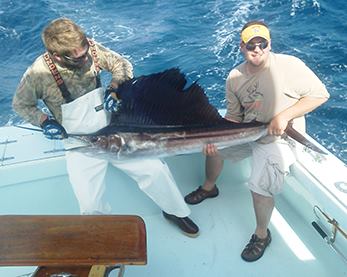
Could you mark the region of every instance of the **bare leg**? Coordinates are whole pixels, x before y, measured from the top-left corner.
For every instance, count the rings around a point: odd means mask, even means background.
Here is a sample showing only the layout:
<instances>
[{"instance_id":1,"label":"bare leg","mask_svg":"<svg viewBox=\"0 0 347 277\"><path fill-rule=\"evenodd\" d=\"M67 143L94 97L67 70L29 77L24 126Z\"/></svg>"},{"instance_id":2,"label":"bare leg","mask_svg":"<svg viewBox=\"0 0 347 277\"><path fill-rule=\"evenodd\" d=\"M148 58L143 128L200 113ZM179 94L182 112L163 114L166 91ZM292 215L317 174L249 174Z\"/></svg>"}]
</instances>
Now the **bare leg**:
<instances>
[{"instance_id":1,"label":"bare leg","mask_svg":"<svg viewBox=\"0 0 347 277\"><path fill-rule=\"evenodd\" d=\"M271 233L266 231L269 224L272 213L274 206L274 199L271 197L267 197L256 193L251 191L256 219L256 225L255 235L252 235L251 239L244 249L241 254L242 259L248 262L252 262L257 260L263 256L264 252L267 247L271 242Z\"/></svg>"},{"instance_id":2,"label":"bare leg","mask_svg":"<svg viewBox=\"0 0 347 277\"><path fill-rule=\"evenodd\" d=\"M267 230L271 217L274 206L274 199L271 197L267 197L256 193L252 191L251 192L253 200L253 204L256 218L256 228L255 233L258 237L262 239L267 237Z\"/></svg>"},{"instance_id":3,"label":"bare leg","mask_svg":"<svg viewBox=\"0 0 347 277\"><path fill-rule=\"evenodd\" d=\"M218 196L219 192L218 188L215 185L217 179L223 167L223 159L218 155L207 155L205 163L205 180L202 186L200 186L195 190L184 197L185 202L192 205L199 204L207 198L213 198Z\"/></svg>"},{"instance_id":4,"label":"bare leg","mask_svg":"<svg viewBox=\"0 0 347 277\"><path fill-rule=\"evenodd\" d=\"M214 187L217 179L221 172L223 168L224 160L218 155L214 156L208 156L206 157L205 170L206 178L202 186L203 189L207 191L211 191Z\"/></svg>"}]
</instances>

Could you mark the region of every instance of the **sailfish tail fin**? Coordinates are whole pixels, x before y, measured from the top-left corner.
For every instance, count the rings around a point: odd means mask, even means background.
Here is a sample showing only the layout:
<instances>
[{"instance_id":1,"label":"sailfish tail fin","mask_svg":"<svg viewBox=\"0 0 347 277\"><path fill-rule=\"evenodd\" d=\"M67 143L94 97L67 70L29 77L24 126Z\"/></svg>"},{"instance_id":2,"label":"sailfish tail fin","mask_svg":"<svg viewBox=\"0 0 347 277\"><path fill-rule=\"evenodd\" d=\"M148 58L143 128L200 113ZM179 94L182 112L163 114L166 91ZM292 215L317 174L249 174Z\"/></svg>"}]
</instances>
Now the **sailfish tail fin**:
<instances>
[{"instance_id":1,"label":"sailfish tail fin","mask_svg":"<svg viewBox=\"0 0 347 277\"><path fill-rule=\"evenodd\" d=\"M304 136L299 132L292 127L292 124L288 124L287 129L286 127L285 133L290 137L312 150L321 154L327 155L327 153L318 147L310 141Z\"/></svg>"}]
</instances>

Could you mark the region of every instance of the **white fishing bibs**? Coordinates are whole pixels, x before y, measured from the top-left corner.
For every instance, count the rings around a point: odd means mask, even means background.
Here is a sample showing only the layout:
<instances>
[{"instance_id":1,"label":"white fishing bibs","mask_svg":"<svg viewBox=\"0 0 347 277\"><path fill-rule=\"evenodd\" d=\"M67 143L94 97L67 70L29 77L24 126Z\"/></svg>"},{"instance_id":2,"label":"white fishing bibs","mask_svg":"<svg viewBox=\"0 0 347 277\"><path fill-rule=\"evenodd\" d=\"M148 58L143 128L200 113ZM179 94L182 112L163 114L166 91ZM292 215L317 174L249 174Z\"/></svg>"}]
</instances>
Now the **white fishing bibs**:
<instances>
[{"instance_id":1,"label":"white fishing bibs","mask_svg":"<svg viewBox=\"0 0 347 277\"><path fill-rule=\"evenodd\" d=\"M106 111L103 106L104 92L101 86L88 93L78 98L71 102L61 105L62 113L62 124L68 134L90 134L95 132L107 126L110 122L111 117L111 113Z\"/></svg>"}]
</instances>

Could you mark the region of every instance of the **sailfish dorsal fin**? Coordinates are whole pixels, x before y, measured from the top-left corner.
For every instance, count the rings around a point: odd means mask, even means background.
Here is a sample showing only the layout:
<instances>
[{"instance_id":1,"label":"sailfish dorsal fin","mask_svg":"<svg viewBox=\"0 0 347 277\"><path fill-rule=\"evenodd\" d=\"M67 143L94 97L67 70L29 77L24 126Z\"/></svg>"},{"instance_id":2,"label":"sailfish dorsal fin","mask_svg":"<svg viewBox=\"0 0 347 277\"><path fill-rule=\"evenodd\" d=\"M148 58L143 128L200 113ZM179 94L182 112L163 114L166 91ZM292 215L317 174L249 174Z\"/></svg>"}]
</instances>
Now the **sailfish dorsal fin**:
<instances>
[{"instance_id":1,"label":"sailfish dorsal fin","mask_svg":"<svg viewBox=\"0 0 347 277\"><path fill-rule=\"evenodd\" d=\"M202 87L195 82L186 87L187 82L184 74L177 68L172 68L162 72L134 78L122 84L117 91L118 96L121 100L121 105L119 111L113 115L111 125L144 126L144 127L155 126L182 126L209 125L217 123L224 120L220 115L215 107L209 103L208 99Z\"/></svg>"}]
</instances>

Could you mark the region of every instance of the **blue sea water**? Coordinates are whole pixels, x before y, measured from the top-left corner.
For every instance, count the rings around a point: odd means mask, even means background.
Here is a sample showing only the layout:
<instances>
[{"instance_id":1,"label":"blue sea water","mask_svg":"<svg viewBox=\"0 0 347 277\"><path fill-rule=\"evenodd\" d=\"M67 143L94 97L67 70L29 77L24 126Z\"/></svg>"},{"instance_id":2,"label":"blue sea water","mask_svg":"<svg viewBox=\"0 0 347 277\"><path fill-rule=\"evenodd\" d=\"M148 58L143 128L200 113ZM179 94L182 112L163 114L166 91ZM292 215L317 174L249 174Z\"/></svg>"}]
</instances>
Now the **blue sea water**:
<instances>
[{"instance_id":1,"label":"blue sea water","mask_svg":"<svg viewBox=\"0 0 347 277\"><path fill-rule=\"evenodd\" d=\"M302 59L319 77L326 85L331 95L328 102L307 116L308 126L308 133L346 163L347 159L347 25L345 13L347 9L347 2L343 0L330 1L324 0L276 0L272 1L252 0L220 0L198 1L146 0L142 1L80 0L73 1L59 0L40 0L30 1L0 0L0 45L1 49L0 70L0 126L16 123L22 120L12 111L11 102L15 89L24 71L44 49L40 37L42 29L50 20L63 16L71 18L84 28L87 34L108 47L126 56L133 63L136 75L153 73L172 67L180 67L187 75L190 81L198 80L206 92L212 104L219 108L225 108L224 91L224 82L229 70L243 60L239 50L239 30L245 22L255 19L264 19L272 30L272 47L274 51L294 55Z\"/></svg>"}]
</instances>

